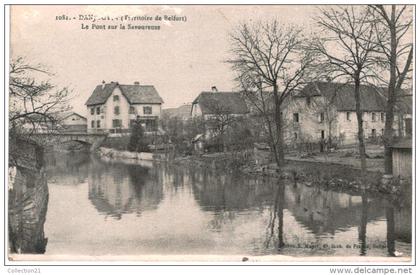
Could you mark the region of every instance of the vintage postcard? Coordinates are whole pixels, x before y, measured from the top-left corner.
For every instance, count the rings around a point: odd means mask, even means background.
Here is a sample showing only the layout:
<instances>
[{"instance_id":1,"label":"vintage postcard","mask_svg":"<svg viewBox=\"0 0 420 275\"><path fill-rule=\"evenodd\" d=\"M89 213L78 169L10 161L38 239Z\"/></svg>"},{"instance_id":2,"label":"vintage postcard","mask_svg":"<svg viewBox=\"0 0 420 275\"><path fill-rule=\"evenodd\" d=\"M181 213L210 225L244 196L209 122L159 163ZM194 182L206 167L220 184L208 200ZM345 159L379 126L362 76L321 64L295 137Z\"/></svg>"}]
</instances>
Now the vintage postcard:
<instances>
[{"instance_id":1,"label":"vintage postcard","mask_svg":"<svg viewBox=\"0 0 420 275\"><path fill-rule=\"evenodd\" d=\"M5 7L7 19L6 124L7 147L6 178L6 262L11 265L30 262L63 264L72 261L90 264L104 261L140 263L191 262L200 263L341 264L362 263L409 264L414 262L413 201L413 147L414 5L341 5L9 5Z\"/></svg>"}]
</instances>

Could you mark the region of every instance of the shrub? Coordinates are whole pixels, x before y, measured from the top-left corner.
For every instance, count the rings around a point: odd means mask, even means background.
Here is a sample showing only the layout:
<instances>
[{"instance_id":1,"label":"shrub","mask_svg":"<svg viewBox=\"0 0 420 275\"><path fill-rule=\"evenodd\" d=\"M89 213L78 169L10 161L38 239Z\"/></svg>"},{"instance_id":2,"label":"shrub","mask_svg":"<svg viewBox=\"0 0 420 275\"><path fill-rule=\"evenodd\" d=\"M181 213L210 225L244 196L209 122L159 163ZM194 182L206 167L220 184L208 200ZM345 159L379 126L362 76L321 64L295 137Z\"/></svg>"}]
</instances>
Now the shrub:
<instances>
[{"instance_id":1,"label":"shrub","mask_svg":"<svg viewBox=\"0 0 420 275\"><path fill-rule=\"evenodd\" d=\"M144 134L144 130L140 122L141 121L135 121L133 124L131 133L129 141L127 147L128 150L134 152L149 152L148 143L146 139Z\"/></svg>"}]
</instances>

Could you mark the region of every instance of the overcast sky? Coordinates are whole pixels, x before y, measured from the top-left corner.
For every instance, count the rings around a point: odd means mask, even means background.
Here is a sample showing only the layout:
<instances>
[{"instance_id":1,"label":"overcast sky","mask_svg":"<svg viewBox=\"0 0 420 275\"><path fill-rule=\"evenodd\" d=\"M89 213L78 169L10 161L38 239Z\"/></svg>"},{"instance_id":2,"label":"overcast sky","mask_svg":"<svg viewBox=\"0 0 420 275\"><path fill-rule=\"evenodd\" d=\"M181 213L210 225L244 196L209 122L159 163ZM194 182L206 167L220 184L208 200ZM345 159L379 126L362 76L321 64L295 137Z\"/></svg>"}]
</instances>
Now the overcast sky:
<instances>
[{"instance_id":1,"label":"overcast sky","mask_svg":"<svg viewBox=\"0 0 420 275\"><path fill-rule=\"evenodd\" d=\"M72 104L77 112L85 113L84 103L94 88L104 80L128 84L138 81L142 84L154 85L165 102L163 108L174 107L192 101L202 90L209 90L211 86L217 86L219 90L231 90L235 88L234 77L228 65L223 62L228 56L229 45L228 34L238 23L278 17L283 23L308 24L308 19L316 9L310 6L16 6L11 8L11 52L13 57L23 56L31 62L45 64L55 75L52 80L59 86L68 86L74 90L74 98ZM142 15L175 15L188 17L186 22L161 23L161 31L121 30L82 30L80 20L64 21L57 21L55 17L64 14L77 17L81 14L112 15ZM151 24L144 21L132 24Z\"/></svg>"},{"instance_id":2,"label":"overcast sky","mask_svg":"<svg viewBox=\"0 0 420 275\"><path fill-rule=\"evenodd\" d=\"M203 90L209 90L211 86L217 86L219 90L230 90L235 89L234 76L228 65L223 62L229 55L229 45L228 34L239 23L276 18L285 24L293 23L304 27L308 32L312 31L313 24L310 19L317 14L316 6L286 6L281 6L14 6L11 10L11 57L23 56L32 63L43 63L55 74L51 81L60 86L67 86L74 90L74 98L71 103L76 111L85 114L86 110L84 104L94 88L104 80L107 82L114 81L124 84L131 84L135 81L155 86L164 101L164 108L175 107L191 101ZM55 16L64 15L77 17L81 14L108 15L112 17L119 16L171 15L186 16L188 22L162 22L160 31L130 30L82 30L80 20L57 21ZM132 24L149 25L156 25L156 23L138 21Z\"/></svg>"}]
</instances>

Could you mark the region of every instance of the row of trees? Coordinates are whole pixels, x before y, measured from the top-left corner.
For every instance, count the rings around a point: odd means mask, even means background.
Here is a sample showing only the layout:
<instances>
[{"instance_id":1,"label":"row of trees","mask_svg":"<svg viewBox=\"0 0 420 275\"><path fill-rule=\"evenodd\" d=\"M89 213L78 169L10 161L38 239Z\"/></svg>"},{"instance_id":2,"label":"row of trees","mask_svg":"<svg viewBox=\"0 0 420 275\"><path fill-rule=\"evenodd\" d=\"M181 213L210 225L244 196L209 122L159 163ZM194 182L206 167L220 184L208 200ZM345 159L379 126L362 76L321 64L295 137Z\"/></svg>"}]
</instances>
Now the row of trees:
<instances>
[{"instance_id":1,"label":"row of trees","mask_svg":"<svg viewBox=\"0 0 420 275\"><path fill-rule=\"evenodd\" d=\"M231 33L231 50L232 58L228 60L237 75L236 79L240 90L260 115L277 165L282 166L284 162L284 118L282 111L289 95L307 83L315 79L328 79L353 84L358 126L358 138L362 177L366 172L366 160L360 90L361 84L388 85L384 140L385 146L385 173L392 174L391 146L393 139L393 129L394 115L397 99L412 70L413 46L410 31L412 27L411 7L394 5L389 6L377 5L367 6L347 6L333 7L319 10L319 15L314 19L319 29L318 36L304 35L303 30L296 26L284 26L277 20L263 23L243 24Z\"/></svg>"}]
</instances>

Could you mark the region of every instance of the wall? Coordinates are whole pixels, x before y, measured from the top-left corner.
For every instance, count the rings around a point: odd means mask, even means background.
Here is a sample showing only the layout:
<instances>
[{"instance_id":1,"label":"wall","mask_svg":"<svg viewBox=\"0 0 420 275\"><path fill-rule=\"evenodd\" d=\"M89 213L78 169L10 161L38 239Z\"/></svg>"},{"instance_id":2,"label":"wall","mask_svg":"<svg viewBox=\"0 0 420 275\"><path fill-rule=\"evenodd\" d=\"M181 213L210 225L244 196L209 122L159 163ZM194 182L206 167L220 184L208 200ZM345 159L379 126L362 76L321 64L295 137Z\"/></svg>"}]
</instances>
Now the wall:
<instances>
[{"instance_id":1,"label":"wall","mask_svg":"<svg viewBox=\"0 0 420 275\"><path fill-rule=\"evenodd\" d=\"M107 129L111 129L113 128L112 121L115 119L120 119L122 122L121 128L128 128L129 126L129 113L128 115L129 108L129 104L126 98L122 93L122 92L119 87L116 87L112 93L108 98L106 102L104 107L105 113L104 112L105 118L105 122L103 128ZM114 107L115 107L119 105L120 111L119 115L114 114ZM119 101L114 101L113 98L116 95L120 96L119 97Z\"/></svg>"},{"instance_id":2,"label":"wall","mask_svg":"<svg viewBox=\"0 0 420 275\"><path fill-rule=\"evenodd\" d=\"M406 178L407 178L411 177L412 173L412 149L408 148L393 148L392 159L393 157L393 172L394 176L400 176Z\"/></svg>"},{"instance_id":3,"label":"wall","mask_svg":"<svg viewBox=\"0 0 420 275\"><path fill-rule=\"evenodd\" d=\"M69 116L62 121L62 124L67 125L86 125L87 123L87 119L81 117L75 114L73 114ZM89 111L90 113L90 108Z\"/></svg>"},{"instance_id":4,"label":"wall","mask_svg":"<svg viewBox=\"0 0 420 275\"><path fill-rule=\"evenodd\" d=\"M196 103L192 105L192 117L194 117L201 116L202 114L201 109L199 105L199 104Z\"/></svg>"}]
</instances>

